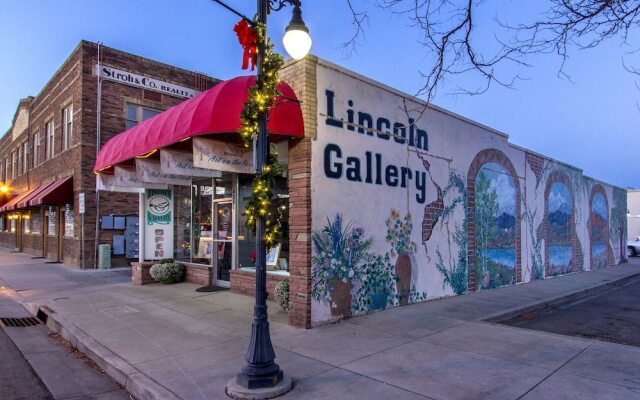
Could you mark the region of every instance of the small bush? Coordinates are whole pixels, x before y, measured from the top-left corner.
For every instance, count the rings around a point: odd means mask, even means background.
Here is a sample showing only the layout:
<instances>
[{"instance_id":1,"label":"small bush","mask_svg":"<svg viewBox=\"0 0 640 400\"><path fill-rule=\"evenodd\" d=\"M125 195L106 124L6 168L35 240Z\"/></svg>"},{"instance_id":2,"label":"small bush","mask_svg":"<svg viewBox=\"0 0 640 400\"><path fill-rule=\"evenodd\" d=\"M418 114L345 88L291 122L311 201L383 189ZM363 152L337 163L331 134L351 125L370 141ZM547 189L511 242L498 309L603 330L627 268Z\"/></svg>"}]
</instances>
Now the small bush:
<instances>
[{"instance_id":1,"label":"small bush","mask_svg":"<svg viewBox=\"0 0 640 400\"><path fill-rule=\"evenodd\" d=\"M183 264L176 263L172 260L169 262L154 264L150 269L150 273L153 278L158 281L170 281L172 280L178 282L182 281L185 273L185 268ZM166 261L165 259L160 261Z\"/></svg>"},{"instance_id":2,"label":"small bush","mask_svg":"<svg viewBox=\"0 0 640 400\"><path fill-rule=\"evenodd\" d=\"M275 288L275 292L276 300L278 304L284 311L288 311L289 303L289 279L285 278L277 284Z\"/></svg>"}]
</instances>

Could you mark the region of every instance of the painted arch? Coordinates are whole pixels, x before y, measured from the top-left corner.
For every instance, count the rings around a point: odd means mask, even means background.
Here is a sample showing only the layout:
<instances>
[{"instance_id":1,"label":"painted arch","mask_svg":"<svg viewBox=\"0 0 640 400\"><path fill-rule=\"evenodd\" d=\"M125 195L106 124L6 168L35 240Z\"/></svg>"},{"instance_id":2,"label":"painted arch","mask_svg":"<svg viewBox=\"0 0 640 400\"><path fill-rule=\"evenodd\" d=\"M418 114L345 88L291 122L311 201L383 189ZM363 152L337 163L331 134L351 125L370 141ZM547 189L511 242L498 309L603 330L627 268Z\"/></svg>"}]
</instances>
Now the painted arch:
<instances>
[{"instance_id":1,"label":"painted arch","mask_svg":"<svg viewBox=\"0 0 640 400\"><path fill-rule=\"evenodd\" d=\"M468 198L467 202L468 216L468 283L469 291L473 291L514 284L522 281L521 268L521 225L520 221L521 209L521 195L519 178L509 158L502 152L496 149L485 149L477 154L470 167L467 177Z\"/></svg>"},{"instance_id":2,"label":"painted arch","mask_svg":"<svg viewBox=\"0 0 640 400\"><path fill-rule=\"evenodd\" d=\"M609 263L609 208L606 193L602 185L596 184L591 191L590 202L589 226L590 248L590 256L591 260L590 265L591 270L608 267Z\"/></svg>"},{"instance_id":3,"label":"painted arch","mask_svg":"<svg viewBox=\"0 0 640 400\"><path fill-rule=\"evenodd\" d=\"M567 176L560 172L552 172L548 179L545 194L545 276L553 276L566 274L577 271L578 261L578 241L575 229L575 197L571 183Z\"/></svg>"}]
</instances>

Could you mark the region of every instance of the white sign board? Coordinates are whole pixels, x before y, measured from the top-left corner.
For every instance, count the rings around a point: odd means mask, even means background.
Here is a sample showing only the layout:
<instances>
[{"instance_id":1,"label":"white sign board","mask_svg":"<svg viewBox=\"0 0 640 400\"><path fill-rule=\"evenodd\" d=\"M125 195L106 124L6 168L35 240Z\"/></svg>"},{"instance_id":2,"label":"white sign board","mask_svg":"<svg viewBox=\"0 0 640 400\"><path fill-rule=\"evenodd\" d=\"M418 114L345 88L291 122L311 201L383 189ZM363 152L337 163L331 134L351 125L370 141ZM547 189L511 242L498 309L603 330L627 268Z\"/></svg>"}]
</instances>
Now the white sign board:
<instances>
[{"instance_id":1,"label":"white sign board","mask_svg":"<svg viewBox=\"0 0 640 400\"><path fill-rule=\"evenodd\" d=\"M146 260L156 260L173 257L173 238L174 234L173 211L174 207L173 198L173 194L171 189L147 189L145 193L144 216L145 242L144 255Z\"/></svg>"},{"instance_id":2,"label":"white sign board","mask_svg":"<svg viewBox=\"0 0 640 400\"><path fill-rule=\"evenodd\" d=\"M136 159L135 162L138 176L143 182L186 186L191 186L191 176L180 175L163 173L161 170L160 162L155 160L141 159Z\"/></svg>"},{"instance_id":3,"label":"white sign board","mask_svg":"<svg viewBox=\"0 0 640 400\"><path fill-rule=\"evenodd\" d=\"M95 64L95 74L103 79L109 80L131 86L139 87L150 90L163 93L172 96L182 98L191 98L201 93L190 88L166 82L156 79L144 76L103 65Z\"/></svg>"},{"instance_id":4,"label":"white sign board","mask_svg":"<svg viewBox=\"0 0 640 400\"><path fill-rule=\"evenodd\" d=\"M194 167L193 160L193 154L189 152L175 150L163 149L160 152L160 172L167 174L172 174L189 176L194 177L210 177L214 178L221 177L221 171Z\"/></svg>"},{"instance_id":5,"label":"white sign board","mask_svg":"<svg viewBox=\"0 0 640 400\"><path fill-rule=\"evenodd\" d=\"M79 193L79 197L78 206L79 214L85 214L86 207L85 198L85 194L86 193L83 192Z\"/></svg>"},{"instance_id":6,"label":"white sign board","mask_svg":"<svg viewBox=\"0 0 640 400\"><path fill-rule=\"evenodd\" d=\"M195 167L240 173L251 174L255 173L252 157L252 150L240 146L225 142L200 138L193 138L193 163Z\"/></svg>"}]
</instances>

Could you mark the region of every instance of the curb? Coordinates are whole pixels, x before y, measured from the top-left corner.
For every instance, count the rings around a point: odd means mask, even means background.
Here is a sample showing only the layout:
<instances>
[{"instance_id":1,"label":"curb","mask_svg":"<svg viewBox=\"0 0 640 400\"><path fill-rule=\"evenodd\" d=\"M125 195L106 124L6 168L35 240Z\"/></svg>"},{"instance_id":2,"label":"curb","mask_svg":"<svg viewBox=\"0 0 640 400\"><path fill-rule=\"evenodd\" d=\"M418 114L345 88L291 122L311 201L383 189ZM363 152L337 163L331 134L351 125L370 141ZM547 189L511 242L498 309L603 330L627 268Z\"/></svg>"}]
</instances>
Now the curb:
<instances>
[{"instance_id":1,"label":"curb","mask_svg":"<svg viewBox=\"0 0 640 400\"><path fill-rule=\"evenodd\" d=\"M36 309L38 315L44 314L46 319L46 326L52 331L59 334L80 352L84 354L95 363L108 375L125 388L127 392L137 400L181 400L182 398L150 378L123 359L93 339L86 333L58 314L47 306L36 306L30 304L30 309Z\"/></svg>"},{"instance_id":2,"label":"curb","mask_svg":"<svg viewBox=\"0 0 640 400\"><path fill-rule=\"evenodd\" d=\"M482 322L499 323L516 318L524 314L545 310L554 307L572 302L586 296L603 292L613 287L621 286L632 280L636 279L640 276L640 272L636 273L612 280L586 288L535 303L503 312L498 313L481 319Z\"/></svg>"}]
</instances>

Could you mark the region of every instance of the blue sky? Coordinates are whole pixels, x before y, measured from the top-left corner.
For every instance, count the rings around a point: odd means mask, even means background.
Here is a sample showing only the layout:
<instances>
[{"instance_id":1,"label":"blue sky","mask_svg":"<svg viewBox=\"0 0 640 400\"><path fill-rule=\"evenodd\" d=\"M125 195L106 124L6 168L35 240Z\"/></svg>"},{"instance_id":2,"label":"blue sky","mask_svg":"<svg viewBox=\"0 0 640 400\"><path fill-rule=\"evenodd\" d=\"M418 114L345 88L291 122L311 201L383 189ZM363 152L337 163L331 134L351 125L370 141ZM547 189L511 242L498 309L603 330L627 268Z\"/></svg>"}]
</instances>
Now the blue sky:
<instances>
[{"instance_id":1,"label":"blue sky","mask_svg":"<svg viewBox=\"0 0 640 400\"><path fill-rule=\"evenodd\" d=\"M634 77L625 71L621 62L622 55L633 49L614 40L593 50L573 52L566 68L572 81L556 78L560 59L551 55L533 57L527 60L535 66L521 71L506 65L499 70L506 76L519 71L528 79L517 83L517 91L496 86L481 96L451 96L446 91L458 85L470 87L481 84L473 77L461 76L450 80L433 101L438 105L509 134L514 143L582 168L585 174L623 187L640 187L639 147L640 93L634 84ZM171 1L167 0L114 0L107 2L72 0L43 1L0 1L0 83L0 133L9 129L19 98L36 94L64 61L81 39L102 41L105 45L223 79L241 74L241 50L232 29L238 18L210 0ZM409 26L405 18L374 8L372 0L355 0L354 5L371 11L364 38L355 54L346 55L341 45L353 35L349 11L345 0L304 0L303 15L314 40L312 51L316 55L411 94L420 88L420 68L426 66L431 55L418 45L419 31ZM478 41L491 41L493 33L487 22L494 17L505 19L518 15L531 15L541 9L541 2L488 1L478 18ZM279 51L282 32L290 17L290 10L286 9L270 15L269 29ZM229 3L251 16L255 9L255 0L230 0ZM627 56L626 61L640 66L640 54Z\"/></svg>"}]
</instances>

